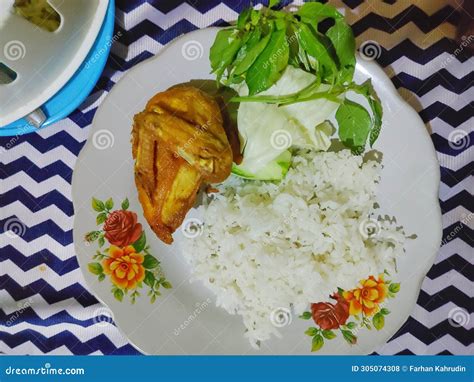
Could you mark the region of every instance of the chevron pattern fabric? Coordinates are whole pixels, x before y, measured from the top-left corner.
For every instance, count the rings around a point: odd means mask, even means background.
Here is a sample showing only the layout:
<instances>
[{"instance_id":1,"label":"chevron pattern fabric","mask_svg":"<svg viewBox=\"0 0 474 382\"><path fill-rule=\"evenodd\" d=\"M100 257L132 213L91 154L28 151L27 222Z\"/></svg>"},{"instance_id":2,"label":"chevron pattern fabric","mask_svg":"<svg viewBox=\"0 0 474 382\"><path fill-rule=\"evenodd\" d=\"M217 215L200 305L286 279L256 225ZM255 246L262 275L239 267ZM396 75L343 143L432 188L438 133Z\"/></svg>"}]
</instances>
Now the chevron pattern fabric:
<instances>
[{"instance_id":1,"label":"chevron pattern fabric","mask_svg":"<svg viewBox=\"0 0 474 382\"><path fill-rule=\"evenodd\" d=\"M96 87L85 103L67 119L34 134L0 139L0 353L13 354L139 354L121 334L111 321L102 319L104 309L87 289L79 268L72 241L74 211L71 199L71 179L76 159L88 136L94 114L107 93L129 68L159 52L162 47L181 34L212 25L222 25L236 18L238 13L251 1L188 0L119 0L117 4L115 33L121 36L114 44L106 67ZM468 55L466 44L474 44L474 36L465 36L460 45L454 38L462 11L457 1L433 0L423 2L367 0L335 0L331 2L344 12L356 35L359 47L372 40L379 49L376 57L405 99L419 112L431 134L441 167L440 202L443 214L443 242L436 260L423 282L416 306L409 319L389 342L377 350L377 354L472 354L474 272L473 245L473 163L474 59Z\"/></svg>"}]
</instances>

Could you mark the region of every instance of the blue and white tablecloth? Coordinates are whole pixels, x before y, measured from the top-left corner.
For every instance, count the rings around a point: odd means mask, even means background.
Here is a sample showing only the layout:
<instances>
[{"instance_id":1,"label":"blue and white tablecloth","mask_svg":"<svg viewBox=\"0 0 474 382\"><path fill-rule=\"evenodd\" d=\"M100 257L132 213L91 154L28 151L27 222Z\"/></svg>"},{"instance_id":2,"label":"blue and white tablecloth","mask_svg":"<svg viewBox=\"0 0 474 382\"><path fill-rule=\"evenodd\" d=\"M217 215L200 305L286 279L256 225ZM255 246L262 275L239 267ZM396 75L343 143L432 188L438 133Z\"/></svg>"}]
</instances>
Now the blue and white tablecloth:
<instances>
[{"instance_id":1,"label":"blue and white tablecloth","mask_svg":"<svg viewBox=\"0 0 474 382\"><path fill-rule=\"evenodd\" d=\"M158 53L162 47L177 36L192 30L233 20L250 1L184 0L121 0L117 2L115 41L104 73L88 100L67 119L34 134L0 139L0 352L11 354L138 354L115 326L98 318L103 310L86 287L75 256L72 238L74 212L71 200L71 179L76 159L87 138L95 111L108 92L130 67ZM333 4L344 11L356 34L358 46L370 45L376 48L375 56L405 98L420 114L430 131L441 167L440 202L443 214L443 243L436 260L424 281L417 305L408 320L390 342L378 350L378 354L472 354L473 270L473 198L473 163L474 59L467 54L469 44L474 44L474 36L470 35L457 42L453 41L462 11L457 1L435 0L416 2L401 0L382 1L334 0Z\"/></svg>"}]
</instances>

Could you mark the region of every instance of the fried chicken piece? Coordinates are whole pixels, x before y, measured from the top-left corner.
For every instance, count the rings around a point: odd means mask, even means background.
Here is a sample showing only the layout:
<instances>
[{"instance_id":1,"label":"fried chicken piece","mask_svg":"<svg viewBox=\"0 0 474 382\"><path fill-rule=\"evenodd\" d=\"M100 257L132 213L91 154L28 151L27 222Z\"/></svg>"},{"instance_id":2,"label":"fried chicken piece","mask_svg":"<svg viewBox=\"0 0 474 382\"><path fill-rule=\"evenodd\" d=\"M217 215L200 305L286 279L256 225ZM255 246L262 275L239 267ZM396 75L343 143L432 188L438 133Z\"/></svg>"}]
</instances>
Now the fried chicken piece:
<instances>
[{"instance_id":1,"label":"fried chicken piece","mask_svg":"<svg viewBox=\"0 0 474 382\"><path fill-rule=\"evenodd\" d=\"M145 217L153 230L162 241L168 244L173 242L172 233L178 228L193 205L202 182L221 182L229 176L233 159L232 151L223 126L222 116L218 104L210 97L198 89L191 87L176 87L155 95L148 103L144 111L135 116L132 134L132 148L135 161L135 181Z\"/></svg>"}]
</instances>

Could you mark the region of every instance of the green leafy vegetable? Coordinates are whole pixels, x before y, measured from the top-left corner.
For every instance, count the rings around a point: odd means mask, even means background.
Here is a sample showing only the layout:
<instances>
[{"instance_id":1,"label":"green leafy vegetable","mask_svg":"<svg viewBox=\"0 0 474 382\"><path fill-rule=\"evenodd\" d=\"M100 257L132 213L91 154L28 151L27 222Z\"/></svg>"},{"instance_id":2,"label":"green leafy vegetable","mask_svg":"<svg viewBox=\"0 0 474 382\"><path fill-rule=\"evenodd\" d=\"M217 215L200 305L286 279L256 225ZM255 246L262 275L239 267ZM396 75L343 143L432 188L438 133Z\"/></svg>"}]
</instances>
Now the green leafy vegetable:
<instances>
[{"instance_id":1,"label":"green leafy vegetable","mask_svg":"<svg viewBox=\"0 0 474 382\"><path fill-rule=\"evenodd\" d=\"M269 34L255 44L251 41L242 48L243 53L242 54L242 58L235 68L234 75L240 76L248 70L263 51L268 44L272 35Z\"/></svg>"},{"instance_id":2,"label":"green leafy vegetable","mask_svg":"<svg viewBox=\"0 0 474 382\"><path fill-rule=\"evenodd\" d=\"M345 100L336 112L336 117L339 127L339 136L342 142L356 153L360 153L364 147L371 128L371 118L369 114L361 105L349 100Z\"/></svg>"},{"instance_id":3,"label":"green leafy vegetable","mask_svg":"<svg viewBox=\"0 0 474 382\"><path fill-rule=\"evenodd\" d=\"M272 8L278 5L279 5L280 1L281 0L269 0L269 8Z\"/></svg>"},{"instance_id":4,"label":"green leafy vegetable","mask_svg":"<svg viewBox=\"0 0 474 382\"><path fill-rule=\"evenodd\" d=\"M298 41L305 52L317 62L317 64L314 68L323 80L332 78L337 73L337 66L331 54L331 49L324 37L318 34L312 32L311 28L306 24L302 23L298 29L297 33Z\"/></svg>"},{"instance_id":5,"label":"green leafy vegetable","mask_svg":"<svg viewBox=\"0 0 474 382\"><path fill-rule=\"evenodd\" d=\"M265 48L248 70L246 78L246 82L248 86L250 96L268 89L280 78L283 71L288 64L289 54L289 47L286 38L286 32L283 30L277 30L272 32L270 39Z\"/></svg>"},{"instance_id":6,"label":"green leafy vegetable","mask_svg":"<svg viewBox=\"0 0 474 382\"><path fill-rule=\"evenodd\" d=\"M343 19L343 16L338 12L336 8L330 5L317 2L310 2L305 4L295 13L301 18L302 22L308 23L315 26L321 21L325 19L330 18L337 20L339 19Z\"/></svg>"},{"instance_id":7,"label":"green leafy vegetable","mask_svg":"<svg viewBox=\"0 0 474 382\"><path fill-rule=\"evenodd\" d=\"M372 112L373 116L373 125L371 129L370 138L370 144L372 147L379 135L381 128L382 123L383 111L381 103L374 89L370 80L368 80L360 85L353 88L354 91L358 93L363 95L367 100Z\"/></svg>"},{"instance_id":8,"label":"green leafy vegetable","mask_svg":"<svg viewBox=\"0 0 474 382\"><path fill-rule=\"evenodd\" d=\"M354 54L355 48L355 40L351 28L345 23L343 19L338 19L332 27L326 33L333 45L339 61L340 69L338 76L338 82L342 83L349 82L352 80L355 68L356 59Z\"/></svg>"},{"instance_id":9,"label":"green leafy vegetable","mask_svg":"<svg viewBox=\"0 0 474 382\"><path fill-rule=\"evenodd\" d=\"M220 85L234 86L240 96L232 98L232 102L250 102L275 105L279 108L320 100L318 107L318 118L324 113L324 119L313 126L304 125L310 136L314 135L313 128L329 118L330 114L337 109L336 117L340 140L356 154L363 153L368 140L371 146L376 142L381 129L383 113L382 106L370 81L359 85L353 82L356 61L354 36L351 28L334 6L317 2L306 2L294 13L276 9L281 1L269 0L268 6L257 10L250 8L242 11L235 26L219 31L210 52L211 67ZM291 161L291 153L288 160L277 162L276 158L285 150L273 150L261 142L268 141L268 136L259 132L252 132L246 126L243 132L239 121L238 128L244 140L244 165L233 166L233 173L251 179L280 179L285 174ZM290 68L311 74L315 79L302 87L280 86ZM345 99L345 94L351 91L363 96L367 101L369 111L356 102ZM302 111L290 116L297 126L315 110ZM252 123L252 129L270 131L259 118L259 124ZM333 24L324 33L321 23L331 18ZM319 108L324 104L334 105L334 108ZM328 149L325 144L321 147L316 149ZM293 135L293 131L283 128Z\"/></svg>"},{"instance_id":10,"label":"green leafy vegetable","mask_svg":"<svg viewBox=\"0 0 474 382\"><path fill-rule=\"evenodd\" d=\"M232 62L234 58L241 46L241 39L238 30L230 29L226 29L218 32L216 39L210 50L211 67L213 71L217 76L218 80L220 80L226 69Z\"/></svg>"}]
</instances>

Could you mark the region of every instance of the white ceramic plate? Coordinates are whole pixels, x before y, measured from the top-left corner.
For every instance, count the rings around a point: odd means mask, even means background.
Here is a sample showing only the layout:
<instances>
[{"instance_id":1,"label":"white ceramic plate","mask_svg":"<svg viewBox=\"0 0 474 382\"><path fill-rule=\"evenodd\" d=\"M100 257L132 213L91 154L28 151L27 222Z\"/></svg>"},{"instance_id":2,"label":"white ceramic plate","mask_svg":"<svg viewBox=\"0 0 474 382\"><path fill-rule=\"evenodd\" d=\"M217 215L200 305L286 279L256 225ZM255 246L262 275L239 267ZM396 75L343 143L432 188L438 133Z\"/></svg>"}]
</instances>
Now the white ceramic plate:
<instances>
[{"instance_id":1,"label":"white ceramic plate","mask_svg":"<svg viewBox=\"0 0 474 382\"><path fill-rule=\"evenodd\" d=\"M73 1L49 0L50 5L61 15L61 26L54 32L47 32L19 16L13 15L5 19L0 27L0 61L17 73L17 78L9 84L0 85L0 128L25 116L42 105L62 88L82 64L94 42L99 32L107 10L109 0L79 0ZM10 8L5 7L1 13L10 12Z\"/></svg>"},{"instance_id":2,"label":"white ceramic plate","mask_svg":"<svg viewBox=\"0 0 474 382\"><path fill-rule=\"evenodd\" d=\"M149 228L142 214L134 183L130 136L133 115L143 109L148 99L156 93L176 84L195 79L211 79L208 52L218 29L213 28L190 33L173 42L156 57L136 66L114 87L95 116L90 138L82 151L76 166L73 181L73 195L75 210L74 239L76 252L86 281L95 295L109 307L118 326L136 347L147 354L310 354L311 339L303 333L311 323L294 317L291 324L281 328L282 339L275 338L264 343L259 351L253 350L244 336L244 327L239 316L232 316L214 305L214 297L202 284L189 282L190 268L184 260L180 247L183 237L180 231L175 232L175 245L167 246L160 242ZM401 99L391 82L376 63L359 60L356 69L356 81L360 82L370 77L383 103L384 110L383 129L375 148L383 153L383 170L379 193L380 206L396 216L408 234L417 234L417 239L408 241L405 255L398 264L399 273L391 277L402 284L400 292L384 306L392 312L385 319L385 327L379 331L360 330L357 345L350 346L339 337L326 343L318 354L366 354L381 348L396 332L412 312L423 278L431 265L438 250L441 236L441 218L438 200L439 168L432 143L423 123L415 111ZM112 284L107 276L102 282L87 268L97 250L97 243L85 243L84 234L95 229L96 212L91 209L91 197L103 200L112 197L116 203L114 209L120 209L120 202L127 197L130 201L129 211L136 211L146 233L151 253L159 259L167 278L174 286L167 290L151 305L144 285L142 294L132 306L126 295L122 302L117 301L111 293Z\"/></svg>"}]
</instances>

